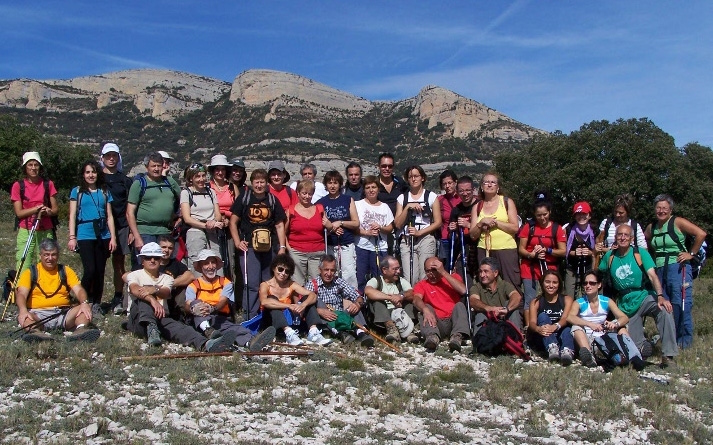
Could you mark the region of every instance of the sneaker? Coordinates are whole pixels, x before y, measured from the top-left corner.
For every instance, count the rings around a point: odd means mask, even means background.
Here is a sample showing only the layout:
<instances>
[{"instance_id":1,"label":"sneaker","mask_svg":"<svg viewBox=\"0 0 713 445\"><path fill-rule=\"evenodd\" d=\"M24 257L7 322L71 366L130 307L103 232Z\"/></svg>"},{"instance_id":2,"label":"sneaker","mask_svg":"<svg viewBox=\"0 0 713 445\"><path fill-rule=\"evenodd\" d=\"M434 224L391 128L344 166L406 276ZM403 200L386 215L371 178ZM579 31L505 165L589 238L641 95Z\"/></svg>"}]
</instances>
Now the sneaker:
<instances>
[{"instance_id":1,"label":"sneaker","mask_svg":"<svg viewBox=\"0 0 713 445\"><path fill-rule=\"evenodd\" d=\"M369 348L373 347L375 342L373 337L365 332L362 332L357 335L356 340L359 345L363 347ZM355 338L350 334L348 335L353 338Z\"/></svg>"},{"instance_id":2,"label":"sneaker","mask_svg":"<svg viewBox=\"0 0 713 445\"><path fill-rule=\"evenodd\" d=\"M573 360L574 354L573 350L567 347L564 347L561 351L560 357L562 366L568 366L572 364Z\"/></svg>"},{"instance_id":3,"label":"sneaker","mask_svg":"<svg viewBox=\"0 0 713 445\"><path fill-rule=\"evenodd\" d=\"M204 345L205 350L208 352L223 352L227 350L231 347L234 342L238 334L234 331L226 331L222 336L213 339L209 339Z\"/></svg>"},{"instance_id":4,"label":"sneaker","mask_svg":"<svg viewBox=\"0 0 713 445\"><path fill-rule=\"evenodd\" d=\"M289 345L293 346L297 346L304 345L304 341L300 338L297 332L293 330L290 331L290 332L286 334L286 341Z\"/></svg>"},{"instance_id":5,"label":"sneaker","mask_svg":"<svg viewBox=\"0 0 713 445\"><path fill-rule=\"evenodd\" d=\"M582 347L579 351L579 358L583 366L590 368L594 368L598 366L595 359L590 350L586 348Z\"/></svg>"},{"instance_id":6,"label":"sneaker","mask_svg":"<svg viewBox=\"0 0 713 445\"><path fill-rule=\"evenodd\" d=\"M29 343L36 343L48 341L52 341L55 339L49 333L37 329L33 329L22 335L22 340Z\"/></svg>"},{"instance_id":7,"label":"sneaker","mask_svg":"<svg viewBox=\"0 0 713 445\"><path fill-rule=\"evenodd\" d=\"M104 312L99 303L96 303L92 304L92 318L98 320L102 319L104 316Z\"/></svg>"},{"instance_id":8,"label":"sneaker","mask_svg":"<svg viewBox=\"0 0 713 445\"><path fill-rule=\"evenodd\" d=\"M154 323L149 323L147 326L147 339L149 345L157 347L162 345L162 341L160 333L156 324Z\"/></svg>"},{"instance_id":9,"label":"sneaker","mask_svg":"<svg viewBox=\"0 0 713 445\"><path fill-rule=\"evenodd\" d=\"M655 345L660 341L661 337L658 333L651 338L651 344L654 345Z\"/></svg>"},{"instance_id":10,"label":"sneaker","mask_svg":"<svg viewBox=\"0 0 713 445\"><path fill-rule=\"evenodd\" d=\"M266 346L274 340L276 333L276 329L272 326L268 326L265 330L258 334L253 337L248 343L248 347L251 352L259 352Z\"/></svg>"},{"instance_id":11,"label":"sneaker","mask_svg":"<svg viewBox=\"0 0 713 445\"><path fill-rule=\"evenodd\" d=\"M69 342L82 341L89 342L93 342L97 340L101 335L100 330L91 328L79 327L72 332L66 339Z\"/></svg>"},{"instance_id":12,"label":"sneaker","mask_svg":"<svg viewBox=\"0 0 713 445\"><path fill-rule=\"evenodd\" d=\"M386 326L387 332L385 339L386 341L393 344L394 343L399 343L400 341L400 334L397 327L393 324Z\"/></svg>"},{"instance_id":13,"label":"sneaker","mask_svg":"<svg viewBox=\"0 0 713 445\"><path fill-rule=\"evenodd\" d=\"M125 313L125 311L123 307L123 296L120 292L119 294L115 294L110 304L110 308L112 313L115 315L121 315Z\"/></svg>"},{"instance_id":14,"label":"sneaker","mask_svg":"<svg viewBox=\"0 0 713 445\"><path fill-rule=\"evenodd\" d=\"M459 352L461 351L462 339L462 335L459 333L455 333L450 336L450 339L448 345L450 352L458 351Z\"/></svg>"},{"instance_id":15,"label":"sneaker","mask_svg":"<svg viewBox=\"0 0 713 445\"><path fill-rule=\"evenodd\" d=\"M416 344L420 343L420 336L415 333L410 333L406 338L407 342L409 343Z\"/></svg>"},{"instance_id":16,"label":"sneaker","mask_svg":"<svg viewBox=\"0 0 713 445\"><path fill-rule=\"evenodd\" d=\"M314 329L309 331L307 338L309 342L322 346L327 346L331 344L332 340L324 337L318 329Z\"/></svg>"},{"instance_id":17,"label":"sneaker","mask_svg":"<svg viewBox=\"0 0 713 445\"><path fill-rule=\"evenodd\" d=\"M675 358L676 357L670 356L662 356L661 359L660 368L663 369L667 369L671 370L679 368Z\"/></svg>"},{"instance_id":18,"label":"sneaker","mask_svg":"<svg viewBox=\"0 0 713 445\"><path fill-rule=\"evenodd\" d=\"M560 353L558 345L555 343L551 343L553 344L550 344L547 350L548 354L548 360L551 362L555 362L560 360Z\"/></svg>"},{"instance_id":19,"label":"sneaker","mask_svg":"<svg viewBox=\"0 0 713 445\"><path fill-rule=\"evenodd\" d=\"M640 349L640 352L643 359L646 360L653 354L653 346L652 342L649 341L645 339Z\"/></svg>"},{"instance_id":20,"label":"sneaker","mask_svg":"<svg viewBox=\"0 0 713 445\"><path fill-rule=\"evenodd\" d=\"M439 337L437 335L433 334L427 337L424 343L424 346L427 350L432 352L436 350L440 341Z\"/></svg>"},{"instance_id":21,"label":"sneaker","mask_svg":"<svg viewBox=\"0 0 713 445\"><path fill-rule=\"evenodd\" d=\"M341 341L344 344L349 344L355 341L359 337L355 337L355 335L350 332L349 332L342 331L337 334L337 336ZM365 335L369 335L363 332L358 335L360 336ZM373 338L372 340L372 346L373 344Z\"/></svg>"}]
</instances>

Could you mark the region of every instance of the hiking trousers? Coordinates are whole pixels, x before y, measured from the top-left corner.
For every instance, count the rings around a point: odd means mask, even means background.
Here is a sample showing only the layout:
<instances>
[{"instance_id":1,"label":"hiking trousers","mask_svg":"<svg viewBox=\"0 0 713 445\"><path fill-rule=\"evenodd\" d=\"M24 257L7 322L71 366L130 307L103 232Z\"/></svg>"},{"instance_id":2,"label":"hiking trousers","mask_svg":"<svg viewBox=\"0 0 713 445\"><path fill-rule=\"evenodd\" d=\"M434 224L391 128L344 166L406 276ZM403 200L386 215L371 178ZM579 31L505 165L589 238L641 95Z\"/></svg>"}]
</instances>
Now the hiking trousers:
<instances>
[{"instance_id":1,"label":"hiking trousers","mask_svg":"<svg viewBox=\"0 0 713 445\"><path fill-rule=\"evenodd\" d=\"M191 345L200 351L207 340L206 337L191 327L174 319L167 316L158 320L151 305L145 301L134 298L129 314L127 326L128 330L141 337L147 338L147 324L155 322L162 337L176 343L186 346Z\"/></svg>"},{"instance_id":2,"label":"hiking trousers","mask_svg":"<svg viewBox=\"0 0 713 445\"><path fill-rule=\"evenodd\" d=\"M419 319L422 337L426 338L430 335L436 335L441 339L446 338L453 334L458 333L470 339L470 329L468 323L468 316L466 307L462 302L458 302L454 307L450 317L444 318L437 318L436 326L427 326L423 321L423 314L419 313ZM432 305L425 305L433 310Z\"/></svg>"},{"instance_id":3,"label":"hiking trousers","mask_svg":"<svg viewBox=\"0 0 713 445\"><path fill-rule=\"evenodd\" d=\"M640 350L645 340L644 331L644 317L649 316L654 317L662 342L662 355L672 357L678 355L678 350L676 342L676 331L673 314L659 308L657 303L652 295L648 295L644 300L636 313L629 318L629 322L627 326L630 336Z\"/></svg>"}]
</instances>

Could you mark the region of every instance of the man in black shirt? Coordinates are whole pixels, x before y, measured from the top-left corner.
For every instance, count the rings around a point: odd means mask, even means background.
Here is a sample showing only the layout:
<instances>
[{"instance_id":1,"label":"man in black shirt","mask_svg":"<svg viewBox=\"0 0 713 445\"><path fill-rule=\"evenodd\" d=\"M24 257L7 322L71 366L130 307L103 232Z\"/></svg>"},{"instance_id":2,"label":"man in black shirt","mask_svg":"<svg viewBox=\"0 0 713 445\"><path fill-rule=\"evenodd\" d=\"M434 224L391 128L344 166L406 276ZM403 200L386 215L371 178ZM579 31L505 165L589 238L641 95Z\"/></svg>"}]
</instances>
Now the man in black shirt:
<instances>
[{"instance_id":1,"label":"man in black shirt","mask_svg":"<svg viewBox=\"0 0 713 445\"><path fill-rule=\"evenodd\" d=\"M478 267L477 260L476 242L471 240L469 233L472 207L477 203L473 181L469 176L463 176L457 180L456 192L462 201L452 209L450 217L449 230L452 234L455 231L454 258L459 258L461 254L461 233L463 234L468 273L469 277L464 277L467 286L469 284L467 280L472 278L476 273Z\"/></svg>"}]
</instances>

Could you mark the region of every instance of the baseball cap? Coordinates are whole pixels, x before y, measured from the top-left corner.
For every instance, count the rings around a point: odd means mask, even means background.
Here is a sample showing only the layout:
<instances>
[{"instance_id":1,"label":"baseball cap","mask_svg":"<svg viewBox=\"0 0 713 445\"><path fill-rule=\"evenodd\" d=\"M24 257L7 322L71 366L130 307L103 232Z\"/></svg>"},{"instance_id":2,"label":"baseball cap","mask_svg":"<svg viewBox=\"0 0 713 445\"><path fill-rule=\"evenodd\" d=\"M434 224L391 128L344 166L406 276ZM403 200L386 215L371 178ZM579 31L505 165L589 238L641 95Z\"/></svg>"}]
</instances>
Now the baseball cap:
<instances>
[{"instance_id":1,"label":"baseball cap","mask_svg":"<svg viewBox=\"0 0 713 445\"><path fill-rule=\"evenodd\" d=\"M172 161L175 159L167 153L169 152L163 151L158 151L158 152L161 156L163 158L167 160Z\"/></svg>"},{"instance_id":2,"label":"baseball cap","mask_svg":"<svg viewBox=\"0 0 713 445\"><path fill-rule=\"evenodd\" d=\"M118 145L114 143L108 143L103 146L101 153L102 156L106 155L107 153L114 152L118 154L120 153Z\"/></svg>"},{"instance_id":3,"label":"baseball cap","mask_svg":"<svg viewBox=\"0 0 713 445\"><path fill-rule=\"evenodd\" d=\"M573 208L573 214L582 213L591 213L591 209L590 205L586 202L585 201L581 201L576 203Z\"/></svg>"}]
</instances>

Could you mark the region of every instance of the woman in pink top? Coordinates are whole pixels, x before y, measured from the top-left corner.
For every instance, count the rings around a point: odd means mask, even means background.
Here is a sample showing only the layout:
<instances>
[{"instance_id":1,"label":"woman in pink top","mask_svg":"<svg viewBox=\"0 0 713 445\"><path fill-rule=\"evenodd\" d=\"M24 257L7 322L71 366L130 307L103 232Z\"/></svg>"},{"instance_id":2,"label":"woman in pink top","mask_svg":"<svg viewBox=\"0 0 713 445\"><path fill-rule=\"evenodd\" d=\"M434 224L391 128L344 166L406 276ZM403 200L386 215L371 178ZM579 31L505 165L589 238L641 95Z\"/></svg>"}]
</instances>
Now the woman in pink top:
<instances>
[{"instance_id":1,"label":"woman in pink top","mask_svg":"<svg viewBox=\"0 0 713 445\"><path fill-rule=\"evenodd\" d=\"M325 253L325 234L324 230L329 221L324 214L324 210L321 204L311 204L315 189L314 182L310 180L303 180L297 186L298 203L288 208L286 228L287 248L296 265L294 275L295 281L301 285L305 283L308 278L316 278L319 274L318 266L320 258Z\"/></svg>"},{"instance_id":2,"label":"woman in pink top","mask_svg":"<svg viewBox=\"0 0 713 445\"><path fill-rule=\"evenodd\" d=\"M232 165L227 159L225 155L220 154L212 156L208 171L211 178L209 184L210 189L215 193L216 199L223 221L229 221L232 214L230 210L233 203L240 195L240 190L234 183L230 182ZM218 238L220 242L221 255L225 263L228 267L224 270L225 276L232 280L235 276L235 285L238 291L242 291L242 274L234 274L234 266L238 264L235 260L235 248L227 223L218 234Z\"/></svg>"}]
</instances>

